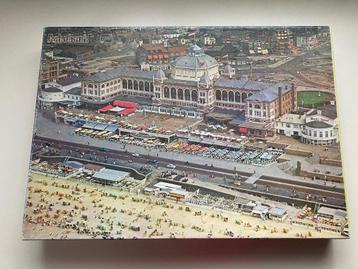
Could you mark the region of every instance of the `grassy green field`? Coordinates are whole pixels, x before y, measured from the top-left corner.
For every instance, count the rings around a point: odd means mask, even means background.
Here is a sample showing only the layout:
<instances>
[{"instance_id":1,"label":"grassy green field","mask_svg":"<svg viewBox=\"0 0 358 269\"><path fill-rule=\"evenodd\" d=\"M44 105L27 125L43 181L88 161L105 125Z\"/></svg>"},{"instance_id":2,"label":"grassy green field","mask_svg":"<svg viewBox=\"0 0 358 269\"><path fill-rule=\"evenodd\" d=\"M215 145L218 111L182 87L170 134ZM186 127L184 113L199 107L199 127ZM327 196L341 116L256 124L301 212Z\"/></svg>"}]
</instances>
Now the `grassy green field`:
<instances>
[{"instance_id":1,"label":"grassy green field","mask_svg":"<svg viewBox=\"0 0 358 269\"><path fill-rule=\"evenodd\" d=\"M326 101L327 97L329 97L331 95L330 93L314 91L305 91L301 92L297 92L297 105L300 107L302 107L302 103L304 107L310 107L314 106L315 107L320 105L324 102Z\"/></svg>"}]
</instances>

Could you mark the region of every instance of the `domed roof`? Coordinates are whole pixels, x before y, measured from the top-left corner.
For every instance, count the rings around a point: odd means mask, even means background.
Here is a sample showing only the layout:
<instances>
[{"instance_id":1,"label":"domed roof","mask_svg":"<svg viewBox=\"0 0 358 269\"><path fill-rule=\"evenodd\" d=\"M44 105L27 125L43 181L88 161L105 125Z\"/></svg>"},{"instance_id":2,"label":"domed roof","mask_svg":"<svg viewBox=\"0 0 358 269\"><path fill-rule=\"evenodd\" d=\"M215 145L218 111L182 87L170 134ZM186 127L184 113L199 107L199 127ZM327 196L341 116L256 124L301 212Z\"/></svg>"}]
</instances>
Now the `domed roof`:
<instances>
[{"instance_id":1,"label":"domed roof","mask_svg":"<svg viewBox=\"0 0 358 269\"><path fill-rule=\"evenodd\" d=\"M305 125L312 128L332 128L333 126L325 122L321 121L312 121L305 124Z\"/></svg>"},{"instance_id":2,"label":"domed roof","mask_svg":"<svg viewBox=\"0 0 358 269\"><path fill-rule=\"evenodd\" d=\"M154 79L159 79L161 80L166 79L166 78L165 74L163 70L159 69L154 75Z\"/></svg>"},{"instance_id":3,"label":"domed roof","mask_svg":"<svg viewBox=\"0 0 358 269\"><path fill-rule=\"evenodd\" d=\"M174 67L186 68L191 69L205 69L214 66L218 65L218 62L212 57L204 53L203 49L196 45L192 45L194 46L190 47L188 55L179 57L175 60L174 65Z\"/></svg>"},{"instance_id":4,"label":"domed roof","mask_svg":"<svg viewBox=\"0 0 358 269\"><path fill-rule=\"evenodd\" d=\"M56 87L51 86L46 88L45 88L41 90L41 91L49 93L53 93L62 92L62 90Z\"/></svg>"}]
</instances>

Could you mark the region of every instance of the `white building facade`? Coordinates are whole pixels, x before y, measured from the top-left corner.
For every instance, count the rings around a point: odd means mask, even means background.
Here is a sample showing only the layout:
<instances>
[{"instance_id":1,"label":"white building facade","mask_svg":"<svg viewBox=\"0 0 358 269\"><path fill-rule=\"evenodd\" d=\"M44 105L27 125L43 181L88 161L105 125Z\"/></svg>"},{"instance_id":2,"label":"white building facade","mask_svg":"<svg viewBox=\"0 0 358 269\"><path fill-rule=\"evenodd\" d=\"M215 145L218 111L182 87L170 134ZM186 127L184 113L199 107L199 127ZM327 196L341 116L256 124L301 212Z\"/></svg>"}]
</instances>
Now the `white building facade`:
<instances>
[{"instance_id":1,"label":"white building facade","mask_svg":"<svg viewBox=\"0 0 358 269\"><path fill-rule=\"evenodd\" d=\"M339 142L338 130L337 121L336 115L332 114L325 113L318 109L313 109L303 114L291 114L293 113L286 114L276 120L275 125L276 133L281 134L287 136L300 137L301 142L308 144L320 145L324 145L335 144Z\"/></svg>"},{"instance_id":2,"label":"white building facade","mask_svg":"<svg viewBox=\"0 0 358 269\"><path fill-rule=\"evenodd\" d=\"M248 108L250 102L260 105L259 121L272 121L271 117L277 117L280 112L284 113L292 110L294 105L293 94L293 87L284 83L275 83L252 81L246 78L235 79L235 70L227 65L221 75L219 71L219 65L215 58L205 54L199 46L195 45L189 49L188 55L177 57L172 64L171 71L166 74L163 70L149 71L122 67L97 73L83 80L81 88L82 101L89 106L98 106L107 104L116 99L118 95L133 97L147 97L156 106L175 108L181 110L197 110L201 113L209 112L216 107L234 110L248 111L248 115L254 118L256 114L250 114L250 109L254 110L257 107ZM268 111L266 116L262 110Z\"/></svg>"},{"instance_id":3,"label":"white building facade","mask_svg":"<svg viewBox=\"0 0 358 269\"><path fill-rule=\"evenodd\" d=\"M57 81L46 83L40 92L38 99L41 107L51 108L54 104L59 103L65 105L77 106L81 105L81 89L80 91L81 82L79 78L72 78L65 80L61 81Z\"/></svg>"}]
</instances>

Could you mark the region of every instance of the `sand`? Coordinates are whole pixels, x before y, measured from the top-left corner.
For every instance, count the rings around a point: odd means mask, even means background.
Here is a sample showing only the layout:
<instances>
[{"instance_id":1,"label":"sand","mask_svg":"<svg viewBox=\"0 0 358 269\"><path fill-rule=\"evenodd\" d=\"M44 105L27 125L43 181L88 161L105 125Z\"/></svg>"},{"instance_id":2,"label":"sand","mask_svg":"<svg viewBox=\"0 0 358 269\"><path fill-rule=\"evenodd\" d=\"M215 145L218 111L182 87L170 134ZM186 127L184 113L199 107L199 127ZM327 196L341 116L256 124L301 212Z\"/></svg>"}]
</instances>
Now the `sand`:
<instances>
[{"instance_id":1,"label":"sand","mask_svg":"<svg viewBox=\"0 0 358 269\"><path fill-rule=\"evenodd\" d=\"M342 237L338 234L331 232L318 232L312 228L296 225L291 225L288 220L283 223L271 220L264 220L237 212L221 210L179 202L168 199L142 194L125 192L110 186L104 186L75 179L64 179L32 173L28 188L28 201L25 211L23 233L24 239L65 239L88 238L206 238L264 238L268 237L277 238L294 238L301 237L305 238Z\"/></svg>"}]
</instances>

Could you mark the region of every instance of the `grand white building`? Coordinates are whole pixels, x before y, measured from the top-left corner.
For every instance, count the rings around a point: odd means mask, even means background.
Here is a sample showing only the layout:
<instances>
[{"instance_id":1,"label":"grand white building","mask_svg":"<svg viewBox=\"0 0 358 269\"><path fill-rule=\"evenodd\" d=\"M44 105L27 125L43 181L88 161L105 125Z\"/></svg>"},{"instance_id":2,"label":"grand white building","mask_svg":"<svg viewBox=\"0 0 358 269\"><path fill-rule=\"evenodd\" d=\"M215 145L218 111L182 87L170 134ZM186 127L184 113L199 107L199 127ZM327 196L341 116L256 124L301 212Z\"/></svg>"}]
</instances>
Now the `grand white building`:
<instances>
[{"instance_id":1,"label":"grand white building","mask_svg":"<svg viewBox=\"0 0 358 269\"><path fill-rule=\"evenodd\" d=\"M55 104L61 104L66 105L77 106L81 105L81 79L76 77L68 79L62 80L45 83L43 88L40 90L38 98L41 107L45 107L50 108Z\"/></svg>"},{"instance_id":2,"label":"grand white building","mask_svg":"<svg viewBox=\"0 0 358 269\"><path fill-rule=\"evenodd\" d=\"M333 105L327 105L323 107L318 109L312 109L303 113L299 113L295 114L291 113L286 114L276 120L275 125L276 133L288 136L299 137L303 143L321 145L325 145L334 144L339 142L338 129L337 117L336 112L336 107Z\"/></svg>"},{"instance_id":3,"label":"grand white building","mask_svg":"<svg viewBox=\"0 0 358 269\"><path fill-rule=\"evenodd\" d=\"M155 109L165 107L176 108L184 116L186 110L197 111L204 114L211 111L217 107L230 110L238 110L245 112L247 121L258 122L272 122L278 117L294 109L295 101L294 86L284 83L272 83L253 81L246 78L234 79L235 70L227 65L220 75L219 64L213 57L206 55L200 47L194 45L189 50L188 55L177 57L172 64L171 73L166 75L162 70L154 71L147 71L122 67L97 73L83 80L81 86L81 101L89 106L100 106L108 103L123 96L148 97L151 101L153 106L160 107Z\"/></svg>"}]
</instances>

